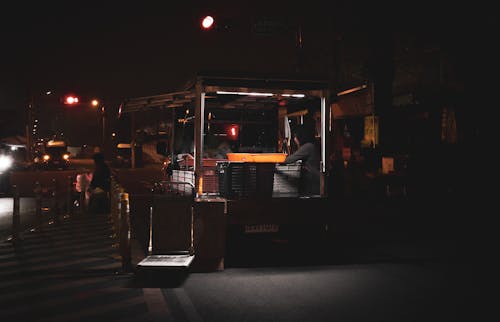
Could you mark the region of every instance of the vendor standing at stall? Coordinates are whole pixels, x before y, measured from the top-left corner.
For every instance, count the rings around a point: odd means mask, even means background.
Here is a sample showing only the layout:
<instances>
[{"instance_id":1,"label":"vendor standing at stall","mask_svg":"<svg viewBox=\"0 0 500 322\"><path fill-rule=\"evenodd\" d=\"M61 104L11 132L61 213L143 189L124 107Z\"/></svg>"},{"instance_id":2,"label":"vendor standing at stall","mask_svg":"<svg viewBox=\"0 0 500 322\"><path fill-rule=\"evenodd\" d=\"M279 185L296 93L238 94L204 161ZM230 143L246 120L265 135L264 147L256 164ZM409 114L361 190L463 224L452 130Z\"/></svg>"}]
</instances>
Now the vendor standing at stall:
<instances>
[{"instance_id":1,"label":"vendor standing at stall","mask_svg":"<svg viewBox=\"0 0 500 322\"><path fill-rule=\"evenodd\" d=\"M298 148L294 153L286 157L284 163L288 164L296 162L300 160L301 162L301 172L299 186L299 194L302 196L320 195L320 148L314 134L314 128L308 124L302 124L296 128L293 134L294 142L297 144Z\"/></svg>"}]
</instances>

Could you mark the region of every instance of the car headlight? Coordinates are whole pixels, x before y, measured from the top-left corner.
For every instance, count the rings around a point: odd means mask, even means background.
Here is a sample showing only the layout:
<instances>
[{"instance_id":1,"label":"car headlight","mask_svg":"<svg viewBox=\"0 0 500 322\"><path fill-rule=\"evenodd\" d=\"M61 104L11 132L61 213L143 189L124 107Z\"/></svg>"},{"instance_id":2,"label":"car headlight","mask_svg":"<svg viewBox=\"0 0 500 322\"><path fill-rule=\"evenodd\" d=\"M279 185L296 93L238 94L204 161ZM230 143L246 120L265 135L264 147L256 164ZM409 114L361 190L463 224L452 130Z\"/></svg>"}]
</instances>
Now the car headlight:
<instances>
[{"instance_id":1,"label":"car headlight","mask_svg":"<svg viewBox=\"0 0 500 322\"><path fill-rule=\"evenodd\" d=\"M50 158L50 156L46 154L44 156L43 154L43 159L44 161L48 161Z\"/></svg>"},{"instance_id":2,"label":"car headlight","mask_svg":"<svg viewBox=\"0 0 500 322\"><path fill-rule=\"evenodd\" d=\"M0 155L0 172L3 171L7 170L11 167L13 163L13 159L11 156L7 155Z\"/></svg>"},{"instance_id":3,"label":"car headlight","mask_svg":"<svg viewBox=\"0 0 500 322\"><path fill-rule=\"evenodd\" d=\"M68 159L69 161L69 154L64 154L63 157L63 159L67 161Z\"/></svg>"}]
</instances>

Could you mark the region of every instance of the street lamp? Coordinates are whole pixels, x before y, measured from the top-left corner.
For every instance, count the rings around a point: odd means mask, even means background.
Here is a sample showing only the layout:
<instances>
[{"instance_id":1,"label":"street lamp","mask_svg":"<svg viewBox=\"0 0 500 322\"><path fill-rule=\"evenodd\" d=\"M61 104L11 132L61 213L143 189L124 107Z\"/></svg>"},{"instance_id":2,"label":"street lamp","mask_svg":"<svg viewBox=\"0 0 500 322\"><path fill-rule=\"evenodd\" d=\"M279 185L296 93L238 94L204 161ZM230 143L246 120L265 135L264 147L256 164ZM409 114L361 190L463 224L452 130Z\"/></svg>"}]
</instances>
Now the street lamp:
<instances>
[{"instance_id":1,"label":"street lamp","mask_svg":"<svg viewBox=\"0 0 500 322\"><path fill-rule=\"evenodd\" d=\"M102 132L101 144L103 152L105 150L106 130L106 118L105 107L103 104L101 107L100 103L101 104L99 100L95 99L94 98L91 102L91 106L97 108L101 115L102 131Z\"/></svg>"}]
</instances>

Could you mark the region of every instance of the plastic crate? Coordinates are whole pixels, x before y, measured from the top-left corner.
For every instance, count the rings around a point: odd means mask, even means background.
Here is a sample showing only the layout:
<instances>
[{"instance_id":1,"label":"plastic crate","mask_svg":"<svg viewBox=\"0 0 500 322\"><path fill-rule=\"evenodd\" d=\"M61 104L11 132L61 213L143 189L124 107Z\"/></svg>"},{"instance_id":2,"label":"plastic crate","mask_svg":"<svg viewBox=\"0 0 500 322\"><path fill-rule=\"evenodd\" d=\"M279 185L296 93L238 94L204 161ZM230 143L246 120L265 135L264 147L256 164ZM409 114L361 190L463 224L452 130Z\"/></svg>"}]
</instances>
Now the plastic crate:
<instances>
[{"instance_id":1,"label":"plastic crate","mask_svg":"<svg viewBox=\"0 0 500 322\"><path fill-rule=\"evenodd\" d=\"M209 193L218 193L219 191L219 186L218 179L217 170L215 166L211 167L210 165L210 167L206 167L203 171L203 191Z\"/></svg>"},{"instance_id":2,"label":"plastic crate","mask_svg":"<svg viewBox=\"0 0 500 322\"><path fill-rule=\"evenodd\" d=\"M301 172L301 165L298 163L294 164L282 165L276 165L275 173L274 176L273 193L277 195L282 194L286 194L297 195L299 192L299 184Z\"/></svg>"},{"instance_id":3,"label":"plastic crate","mask_svg":"<svg viewBox=\"0 0 500 322\"><path fill-rule=\"evenodd\" d=\"M223 197L230 199L257 198L261 198L272 197L275 163L258 163L236 162L228 161L226 162L218 162L217 167L219 194Z\"/></svg>"}]
</instances>

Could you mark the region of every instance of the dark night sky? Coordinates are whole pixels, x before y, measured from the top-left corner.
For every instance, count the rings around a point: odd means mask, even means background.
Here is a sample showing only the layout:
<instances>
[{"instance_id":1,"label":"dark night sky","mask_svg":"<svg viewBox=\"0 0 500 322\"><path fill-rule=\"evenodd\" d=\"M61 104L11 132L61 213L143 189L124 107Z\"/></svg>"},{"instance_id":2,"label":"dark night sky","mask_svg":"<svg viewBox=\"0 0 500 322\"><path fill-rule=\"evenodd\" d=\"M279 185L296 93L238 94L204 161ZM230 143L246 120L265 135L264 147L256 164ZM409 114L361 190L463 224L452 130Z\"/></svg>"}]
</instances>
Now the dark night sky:
<instances>
[{"instance_id":1,"label":"dark night sky","mask_svg":"<svg viewBox=\"0 0 500 322\"><path fill-rule=\"evenodd\" d=\"M165 1L161 2L145 2L130 4L126 2L104 2L94 5L90 2L82 2L81 6L66 2L19 3L10 10L2 10L2 57L8 74L13 74L20 85L35 88L56 88L102 92L119 97L143 93L152 94L176 86L195 71L203 68L246 69L256 69L264 61L279 71L294 70L289 64L294 60L284 56L294 49L295 42L293 34L257 38L250 33L251 23L260 17L281 17L291 24L302 22L304 33L310 32L313 40L306 38L304 46L314 46L318 39L324 39L328 20L334 17L339 28L345 28L348 32L388 28L411 28L423 33L437 23L448 28L460 27L456 24L464 9L451 7L445 17L438 17L443 8L434 6L430 8L415 8L402 6L397 12L395 7L379 7L374 11L363 5L347 5L340 1L308 1L308 8L304 3L294 4L289 1L219 1L210 2L211 9L201 6L195 1ZM201 32L199 28L199 18L205 11L232 20L233 32L217 36ZM411 26L411 21L419 21L418 25Z\"/></svg>"},{"instance_id":2,"label":"dark night sky","mask_svg":"<svg viewBox=\"0 0 500 322\"><path fill-rule=\"evenodd\" d=\"M64 5L44 4L28 5L13 12L3 11L3 28L8 50L3 52L7 59L7 69L21 85L36 88L58 87L69 90L102 91L111 96L116 96L158 93L180 85L195 71L211 65L215 68L222 67L229 69L244 68L237 65L248 64L250 68L258 64L257 55L266 54L274 61L279 61L273 51L276 47L288 51L294 47L294 36L284 39L265 37L252 44L253 39L249 39L252 20L259 15L282 16L294 21L298 9L278 5L257 6L259 2L232 4L232 7L222 7L215 2L214 9L206 9L192 1L173 2L169 1L161 5L120 3L91 6L86 1L83 7ZM201 32L199 26L199 18L204 12L212 12L232 20L233 32L218 37ZM309 9L310 12L301 12L308 20L311 14L319 14L316 9ZM288 65L280 68L286 70Z\"/></svg>"},{"instance_id":3,"label":"dark night sky","mask_svg":"<svg viewBox=\"0 0 500 322\"><path fill-rule=\"evenodd\" d=\"M8 10L4 9L0 14L0 34L2 39L0 89L0 109L19 110L23 105L21 101L30 93L37 93L51 88L58 93L75 92L83 95L103 97L114 104L124 98L159 94L179 89L199 70L251 71L258 73L272 72L286 74L294 72L296 60L294 30L276 35L257 35L250 30L257 18L272 17L291 25L303 24L304 48L310 62L325 60L325 64L309 64L310 72L324 74L321 66L325 66L329 26L341 31L342 35L361 33L371 35L374 42L386 32L394 29L442 41L448 38L456 45L458 36L470 41L471 35L476 28L475 22L481 20L486 26L491 19L486 8L474 8L439 5L428 6L421 1L412 5L404 4L397 8L393 5L371 7L347 1L309 1L298 3L286 1L174 1L129 3L121 1L96 3L85 1L67 2L17 2ZM201 32L198 19L205 13L212 13L229 21L232 27L231 32L221 33Z\"/></svg>"}]
</instances>

